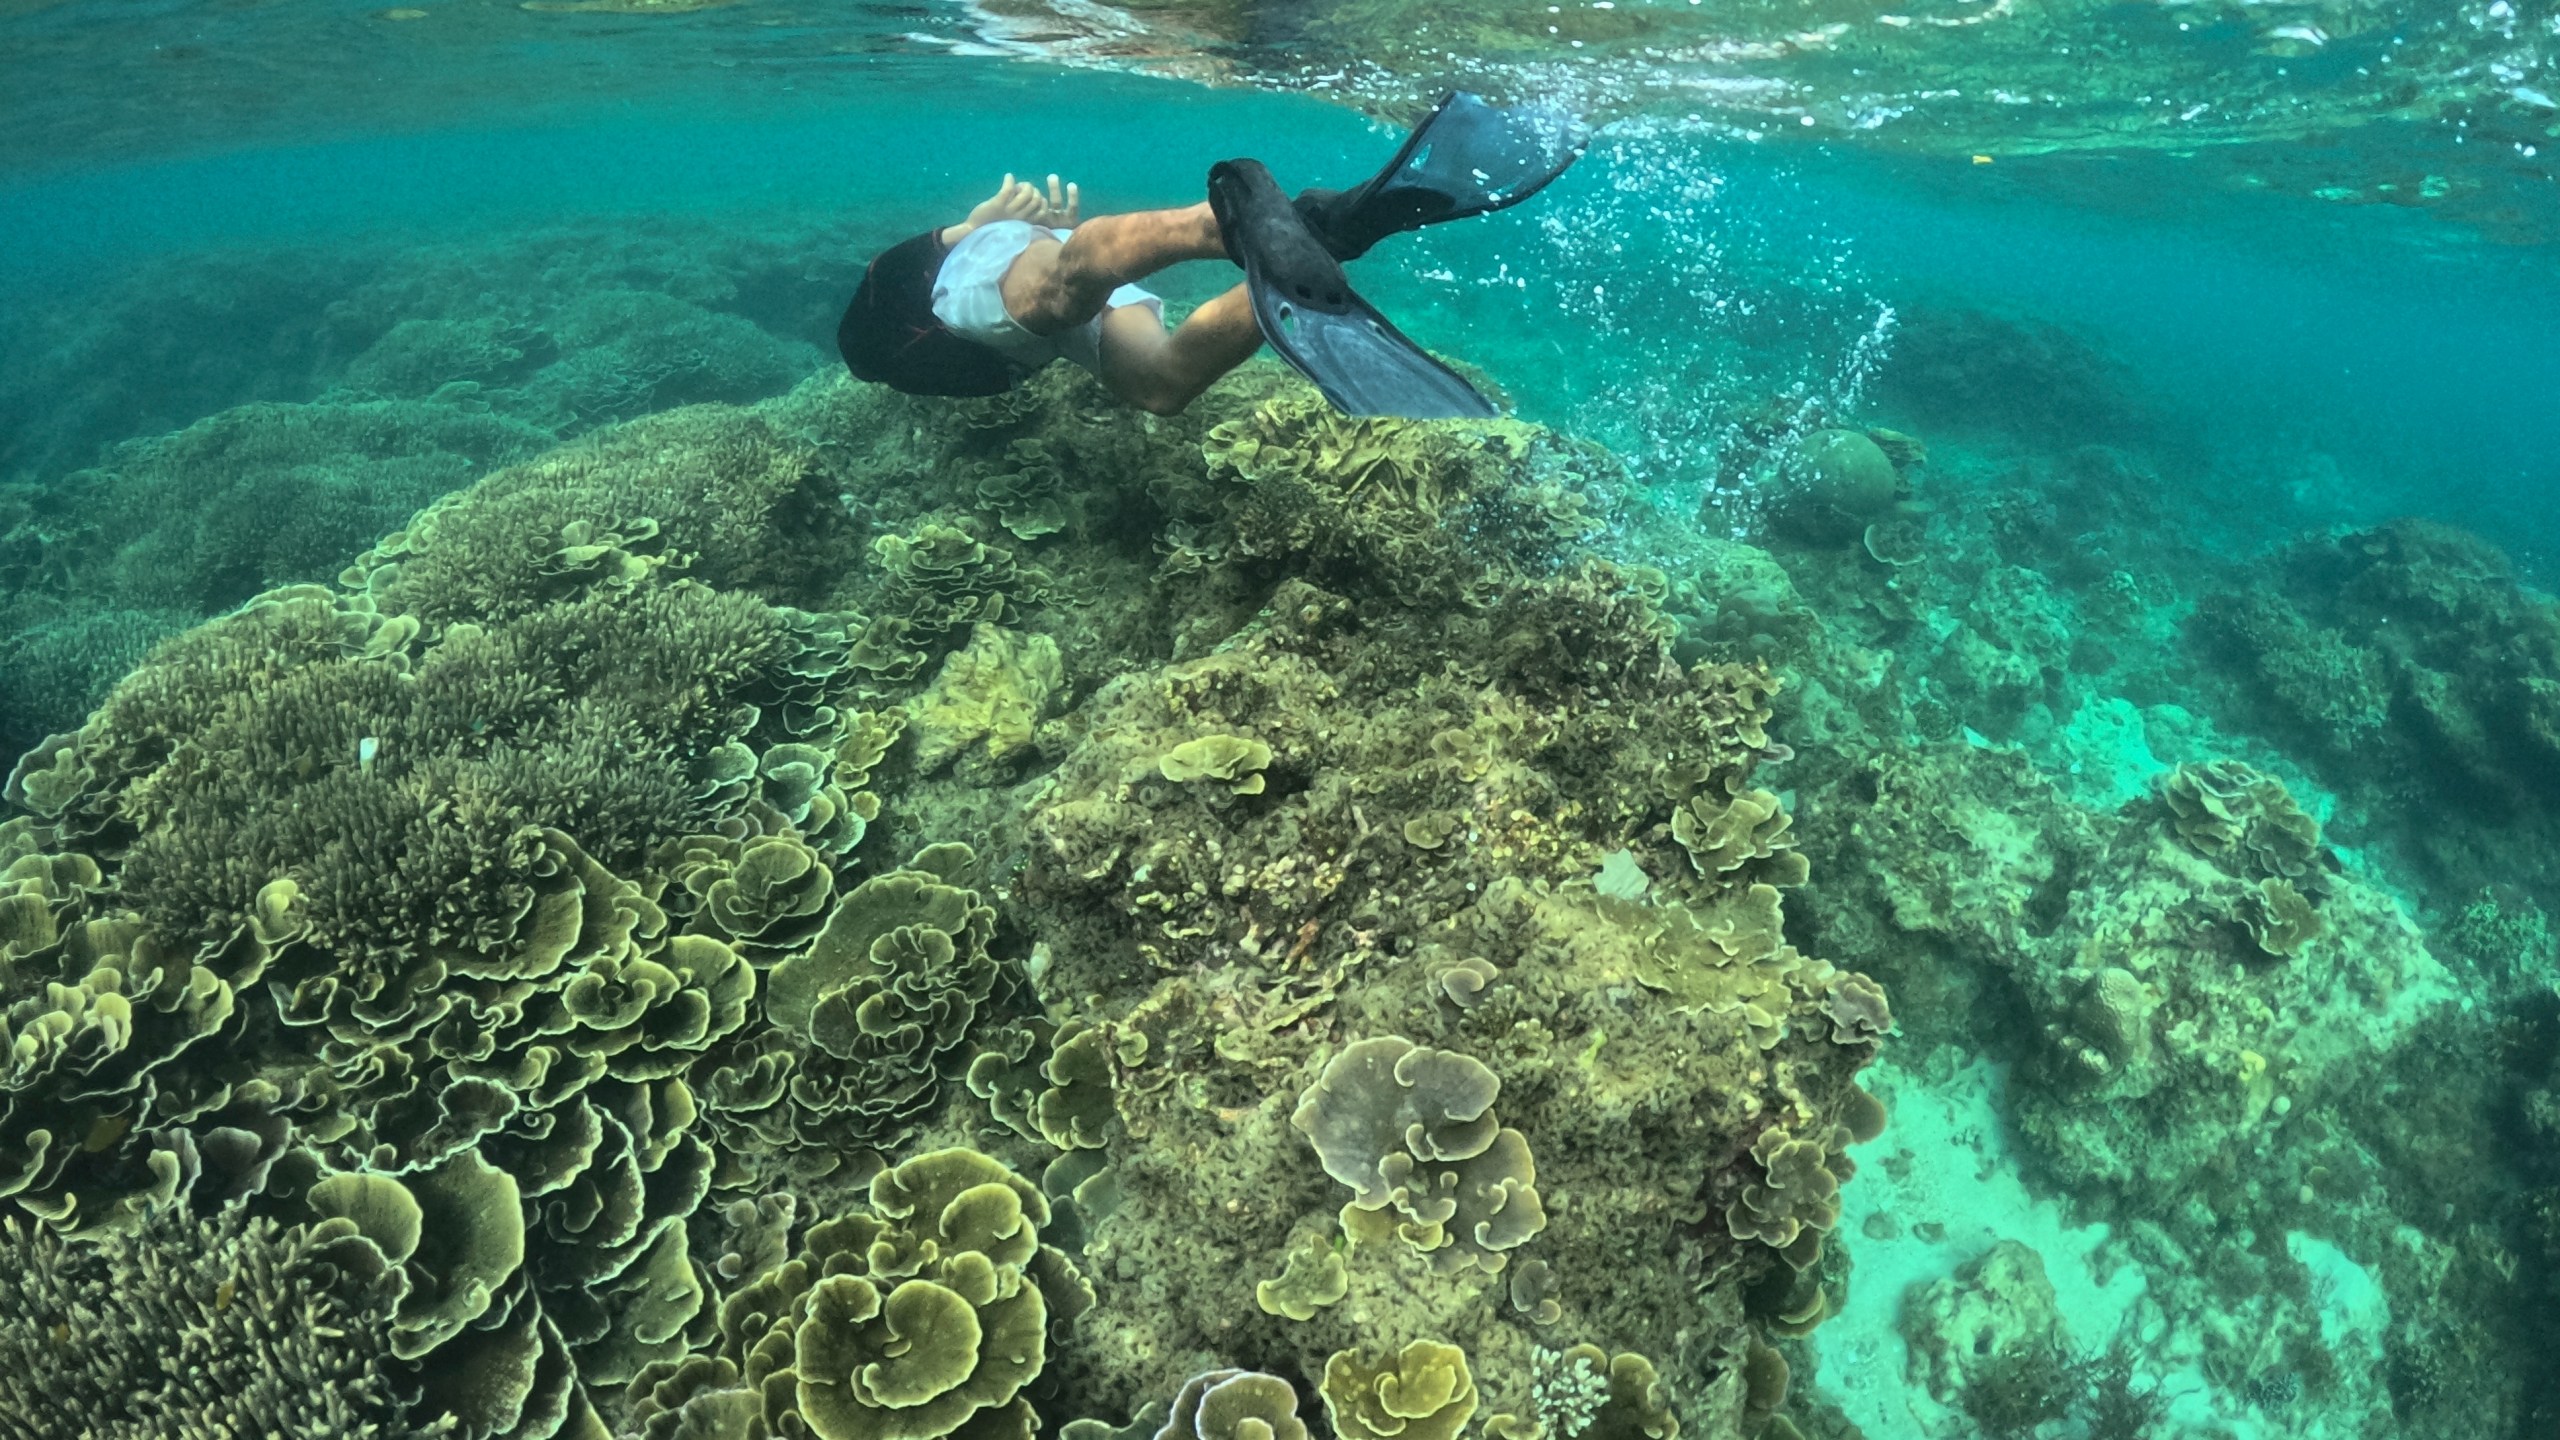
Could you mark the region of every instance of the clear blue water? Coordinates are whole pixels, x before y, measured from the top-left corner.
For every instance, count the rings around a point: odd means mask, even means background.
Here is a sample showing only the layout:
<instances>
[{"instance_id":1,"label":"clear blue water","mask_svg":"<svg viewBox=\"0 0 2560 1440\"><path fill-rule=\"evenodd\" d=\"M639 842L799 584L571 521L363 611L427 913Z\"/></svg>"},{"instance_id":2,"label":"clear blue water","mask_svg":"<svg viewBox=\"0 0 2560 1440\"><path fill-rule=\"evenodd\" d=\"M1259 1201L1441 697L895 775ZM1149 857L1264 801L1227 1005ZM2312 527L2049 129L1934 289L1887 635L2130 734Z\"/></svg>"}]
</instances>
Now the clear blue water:
<instances>
[{"instance_id":1,"label":"clear blue water","mask_svg":"<svg viewBox=\"0 0 2560 1440\"><path fill-rule=\"evenodd\" d=\"M323 582L426 501L556 445L689 402L750 406L834 371L833 321L871 252L965 211L998 173L1064 171L1104 211L1192 204L1212 161L1250 153L1292 185L1360 176L1443 79L1585 106L1596 125L1590 155L1529 209L1403 239L1353 271L1364 291L1424 346L1482 368L1524 420L1605 447L1626 478L1589 482L1598 557L1653 568L1682 660L1768 659L1789 682L1772 734L1799 757L1774 777L1814 876L1789 902L1788 940L1884 982L1902 1022L1865 1078L1895 1117L1848 1183L1827 1272L1835 1316L1808 1333L1699 1280L1696 1317L1651 1315L1657 1331L1726 1329L1793 1366L1784 1417L1741 1402L1744 1356L1653 1355L1690 1435L1993 1437L2560 1435L2552 1298L2560 1293L2560 826L2560 473L2558 13L2550 5L2205 7L1949 6L1573 6L1497 12L1374 4L986 14L947 6L745 4L685 14L542 13L510 5L71 4L0 5L0 746L47 759L153 646L282 583ZM37 1038L77 953L53 923L114 910L144 819L85 834L21 785L0 869L0 1037L20 1036L0 1137L24 1145L66 1094ZM2180 787L2220 760L2242 762L2321 826L2317 860L2287 871L2327 917L2309 950L2246 949L2261 898L2174 940L2160 932L2232 864L2181 829ZM918 774L902 839L1009 837L1105 703L1087 681L1171 658L1133 651L1125 666L1074 655L1035 755L976 795ZM1843 538L1792 521L1779 456L1803 430L1842 426L1916 435L1930 459ZM1588 1276L1565 1334L1518 1323L1474 1358L1492 1413L1569 1343L1633 1344ZM538 361L392 377L379 344L404 318L483 327ZM2141 973L2160 1018L2105 1085L2067 1079L2106 976ZM1049 1382L1079 1404L1160 1401L1141 1362L1102 1346ZM1418 1271L1354 1291L1392 1347L1449 1322ZM790 412L828 445L922 485L894 435ZM284 989L247 985L226 1042L290 1049ZM1960 1333L2000 1356L2081 1356L2040 1403L2028 1372L1929 1357ZM725 1176L721 1200L795 1192L799 1222L850 1204L846 1185ZM597 1424L646 1434L623 1372L589 1360ZM1224 262L1193 262L1151 280L1180 311L1233 283ZM48 1191L0 1172L0 1213L77 1232ZM1007 945L1048 964L1039 899L1003 895ZM997 1133L952 1074L937 1144ZM706 1208L687 1222L711 1293L737 1289L706 1257L739 1240ZM1984 1280L2001 1241L2032 1248L2045 1290ZM573 318L596 301L669 307L658 331ZM363 1157L330 1141L300 1151L317 1171L430 1169ZM118 1157L146 1111L97 1118L81 1154ZM2111 1429L2098 1399L2118 1357L2144 1413ZM36 862L69 851L104 859L104 877L64 890ZM286 1225L316 1218L280 1178L248 1202ZM65 1419L0 1415L0 1436L70 1440ZM1139 1283L1099 1261L1104 1307L1146 1305ZM219 553L243 527L294 535L260 557ZM1317 1402L1314 1368L1290 1378L1339 1440L1366 1433ZM2192 143L2162 129L2192 102L2220 103ZM1274 1346L1209 1353L1184 1363L1273 1365ZM1608 843L1669 850L1663 816ZM671 1352L717 1349L708 1308ZM1277 1260L1201 1250L1259 1279ZM217 1212L211 1182L162 1205ZM1978 51L1927 36L1983 23ZM1315 1070L1255 1074L1275 1097ZM1895 558L1887 518L1925 538ZM1130 410L1091 421L1159 435Z\"/></svg>"},{"instance_id":2,"label":"clear blue water","mask_svg":"<svg viewBox=\"0 0 2560 1440\"><path fill-rule=\"evenodd\" d=\"M1552 194L1539 226L1425 235L1399 270L1364 275L1420 338L1510 376L1524 414L1548 421L1622 413L1629 375L1747 345L1770 375L1848 384L1859 340L1915 301L2008 310L2080 329L2120 359L2166 407L2201 461L2329 455L2371 513L2422 513L2501 532L2528 566L2554 542L2543 517L2560 423L2536 400L2560 378L2546 331L2560 294L2546 247L2494 244L2414 210L2225 191L2160 157L2026 157L1994 167L1873 155L1840 145L1753 146L1707 128L1641 118L1604 131L1595 157ZM300 135L295 142L22 176L0 218L0 284L30 299L105 280L139 260L286 245L451 241L547 225L685 216L741 231L835 223L867 237L911 233L1006 169L1067 167L1108 204L1137 208L1184 201L1209 161L1251 151L1287 175L1350 176L1386 130L1330 104L957 56L883 65L876 94L841 76L796 102L782 85L725 104L686 96L548 101L545 125L498 127L479 114L424 133ZM1180 299L1210 294L1220 278L1199 267L1168 282ZM1682 444L1618 431L1604 437L1630 450ZM1508 265L1526 289L1474 283ZM1740 304L1757 308L1754 326L1718 326ZM1647 419L1677 434L1678 412Z\"/></svg>"}]
</instances>

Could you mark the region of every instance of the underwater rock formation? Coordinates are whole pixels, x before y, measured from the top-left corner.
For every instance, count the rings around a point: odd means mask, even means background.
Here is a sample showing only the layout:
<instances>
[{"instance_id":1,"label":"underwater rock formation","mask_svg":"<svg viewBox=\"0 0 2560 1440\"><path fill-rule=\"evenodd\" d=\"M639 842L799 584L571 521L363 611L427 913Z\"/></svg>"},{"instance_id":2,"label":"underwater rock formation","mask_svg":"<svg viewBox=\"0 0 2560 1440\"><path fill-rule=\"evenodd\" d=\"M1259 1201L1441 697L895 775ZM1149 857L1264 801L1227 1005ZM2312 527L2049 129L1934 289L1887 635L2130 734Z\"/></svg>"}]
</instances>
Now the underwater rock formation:
<instances>
[{"instance_id":1,"label":"underwater rock formation","mask_svg":"<svg viewBox=\"0 0 2560 1440\"><path fill-rule=\"evenodd\" d=\"M2491 885L2522 885L2547 906L2560 896L2551 803L2560 786L2560 603L2520 582L2506 556L2484 540L2429 521L2407 519L2346 533L2309 535L2278 551L2262 583L2218 590L2199 600L2188 639L2233 687L2226 709L2236 725L2280 741L2369 817L2367 830L2445 894L2471 896ZM2459 798L2452 803L2410 804L2415 793Z\"/></svg>"},{"instance_id":2,"label":"underwater rock formation","mask_svg":"<svg viewBox=\"0 0 2560 1440\"><path fill-rule=\"evenodd\" d=\"M1966 1410L1995 1435L2027 1434L2040 1419L2060 1418L2064 1397L2057 1382L2066 1377L2070 1335L2039 1254L2021 1243L2004 1241L1948 1278L1917 1288L1903 1300L1901 1327L1910 1344L1916 1380L1940 1400ZM2052 1378L2041 1387L2029 1372L2040 1368Z\"/></svg>"}]
</instances>

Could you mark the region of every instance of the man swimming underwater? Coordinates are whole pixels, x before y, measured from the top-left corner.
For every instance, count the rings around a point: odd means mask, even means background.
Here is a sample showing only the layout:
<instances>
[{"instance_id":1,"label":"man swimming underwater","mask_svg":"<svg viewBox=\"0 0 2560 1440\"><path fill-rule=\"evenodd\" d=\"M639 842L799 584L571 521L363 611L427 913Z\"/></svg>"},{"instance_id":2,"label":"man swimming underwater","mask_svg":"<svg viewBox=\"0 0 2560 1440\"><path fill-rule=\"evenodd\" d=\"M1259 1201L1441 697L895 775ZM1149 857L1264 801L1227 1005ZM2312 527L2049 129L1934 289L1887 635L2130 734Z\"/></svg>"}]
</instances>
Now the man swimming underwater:
<instances>
[{"instance_id":1,"label":"man swimming underwater","mask_svg":"<svg viewBox=\"0 0 2560 1440\"><path fill-rule=\"evenodd\" d=\"M839 348L854 376L918 395L971 396L1001 393L1038 368L1063 357L1091 371L1122 400L1155 414L1176 414L1267 341L1340 409L1353 414L1430 418L1491 416L1495 408L1467 382L1411 342L1351 288L1341 266L1387 236L1509 207L1543 188L1581 155L1584 136L1571 118L1542 107L1494 107L1462 91L1444 98L1379 174L1349 191L1306 190L1292 201L1258 160L1222 161L1209 172L1207 201L1187 208L1081 218L1079 188L1049 175L1045 189L1011 176L961 222L915 236L874 258L838 330ZM1246 279L1167 329L1160 299L1134 283L1180 261L1231 258Z\"/></svg>"}]
</instances>

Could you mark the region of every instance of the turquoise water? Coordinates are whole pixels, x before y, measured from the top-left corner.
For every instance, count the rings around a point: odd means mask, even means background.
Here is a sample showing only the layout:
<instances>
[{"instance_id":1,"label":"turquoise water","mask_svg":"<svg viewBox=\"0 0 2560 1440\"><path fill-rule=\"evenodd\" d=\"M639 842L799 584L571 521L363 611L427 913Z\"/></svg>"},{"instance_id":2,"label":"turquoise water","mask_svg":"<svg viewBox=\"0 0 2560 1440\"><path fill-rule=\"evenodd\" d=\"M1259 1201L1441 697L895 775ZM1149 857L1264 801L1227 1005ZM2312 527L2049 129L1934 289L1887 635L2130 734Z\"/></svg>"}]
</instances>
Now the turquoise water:
<instances>
[{"instance_id":1,"label":"turquoise water","mask_svg":"<svg viewBox=\"0 0 2560 1440\"><path fill-rule=\"evenodd\" d=\"M2560 506L2558 14L2547 6L1608 5L794 6L0 5L0 753L21 755L0 811L0 1437L431 1434L940 1440L1191 1424L1200 1440L1335 1438L2560 1436L2560 947ZM1517 425L1345 423L1266 355L1175 419L1142 415L1059 365L1007 402L908 401L845 378L832 336L867 256L965 212L1003 172L1068 174L1098 212L1191 205L1211 162L1252 154L1290 186L1358 179L1445 83L1582 108L1590 153L1525 208L1390 241L1352 277L1413 338L1498 387ZM1150 278L1179 315L1234 283L1234 266L1194 261Z\"/></svg>"}]
</instances>

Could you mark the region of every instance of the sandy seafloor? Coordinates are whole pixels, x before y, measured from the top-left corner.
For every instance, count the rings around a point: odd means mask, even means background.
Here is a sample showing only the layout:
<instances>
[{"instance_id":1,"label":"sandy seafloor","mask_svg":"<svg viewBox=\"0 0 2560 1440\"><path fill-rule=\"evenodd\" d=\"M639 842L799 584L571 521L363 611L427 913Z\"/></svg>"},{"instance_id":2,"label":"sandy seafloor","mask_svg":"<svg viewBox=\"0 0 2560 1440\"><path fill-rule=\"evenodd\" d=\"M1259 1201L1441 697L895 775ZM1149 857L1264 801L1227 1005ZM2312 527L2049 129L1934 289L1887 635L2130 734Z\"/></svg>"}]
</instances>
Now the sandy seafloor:
<instances>
[{"instance_id":1,"label":"sandy seafloor","mask_svg":"<svg viewBox=\"0 0 2560 1440\"><path fill-rule=\"evenodd\" d=\"M1807 1434L1918 1440L1990 1432L1923 1382L1905 1337L1912 1298L2010 1240L2037 1251L2074 1353L2128 1343L2163 1436L2554 1435L2560 1406L2534 1361L2560 1345L2560 1174L2551 907L2560 906L2560 736L2453 756L2396 690L2355 734L2323 734L2316 701L2360 675L2473 695L2487 726L2560 683L2550 580L2560 565L2560 273L2549 245L2498 243L2423 211L2182 183L2174 161L2026 155L1984 164L1872 154L1849 140L1777 144L1657 113L1603 127L1588 159L1530 211L1415 237L1355 273L1419 341L1483 368L1529 420L1605 445L1623 461L1594 550L1669 575L1667 607L1701 646L1773 645L1804 699L1772 732L1799 755L1763 780L1791 809L1814 875L1789 932L1886 982L1902 1024L1863 1080L1893 1118L1854 1158L1834 1235L1851 1259L1835 1314L1800 1344L1795 1423ZM1099 207L1187 203L1208 161L1254 153L1291 183L1354 176L1393 134L1325 101L955 54L868 96L769 100L753 113L624 99L599 108L62 166L0 181L0 530L9 748L64 730L149 643L283 582L328 579L412 505L572 437L686 402L755 403L829 370L833 312L870 249L952 216L999 172L1067 171ZM2337 936L2392 937L2300 952L2342 976L2292 993L2301 1097L2244 1094L2245 1123L2215 1110L2178 1185L2222 1195L2235 1167L2268 1169L2242 1234L2184 1220L2140 1176L2177 1137L2082 1134L2051 1067L2105 945L2174 947L2090 887L2165 885L2139 855L2176 766L2245 760L2324 826ZM1890 427L1927 443L1895 513L1924 538L1899 564L1791 521L1768 461L1789 427ZM167 464L117 447L261 405L318 405L425 432L435 406L477 429L384 448L354 421L299 458L215 439ZM172 548L374 486L265 562L173 576ZM493 333L552 364L387 357L374 347L404 317ZM217 470L235 508L177 537L30 498L69 495L176 516ZM1971 806L1907 865L1881 836L1927 793ZM2275 595L2321 644L2290 652L2249 594ZM1227 283L1222 267L1192 265L1163 284L1178 306ZM2247 1331L2280 1329L2287 1357L2231 1360ZM2189 1086L2229 1037L2161 1062ZM2092 1434L2071 1405L2014 1434ZM2400 586L2351 575L2358 557L2425 575ZM1860 673L1899 698L1868 704L1848 688ZM2409 516L2485 538L2392 530ZM1733 622L1739 574L1762 608Z\"/></svg>"}]
</instances>

